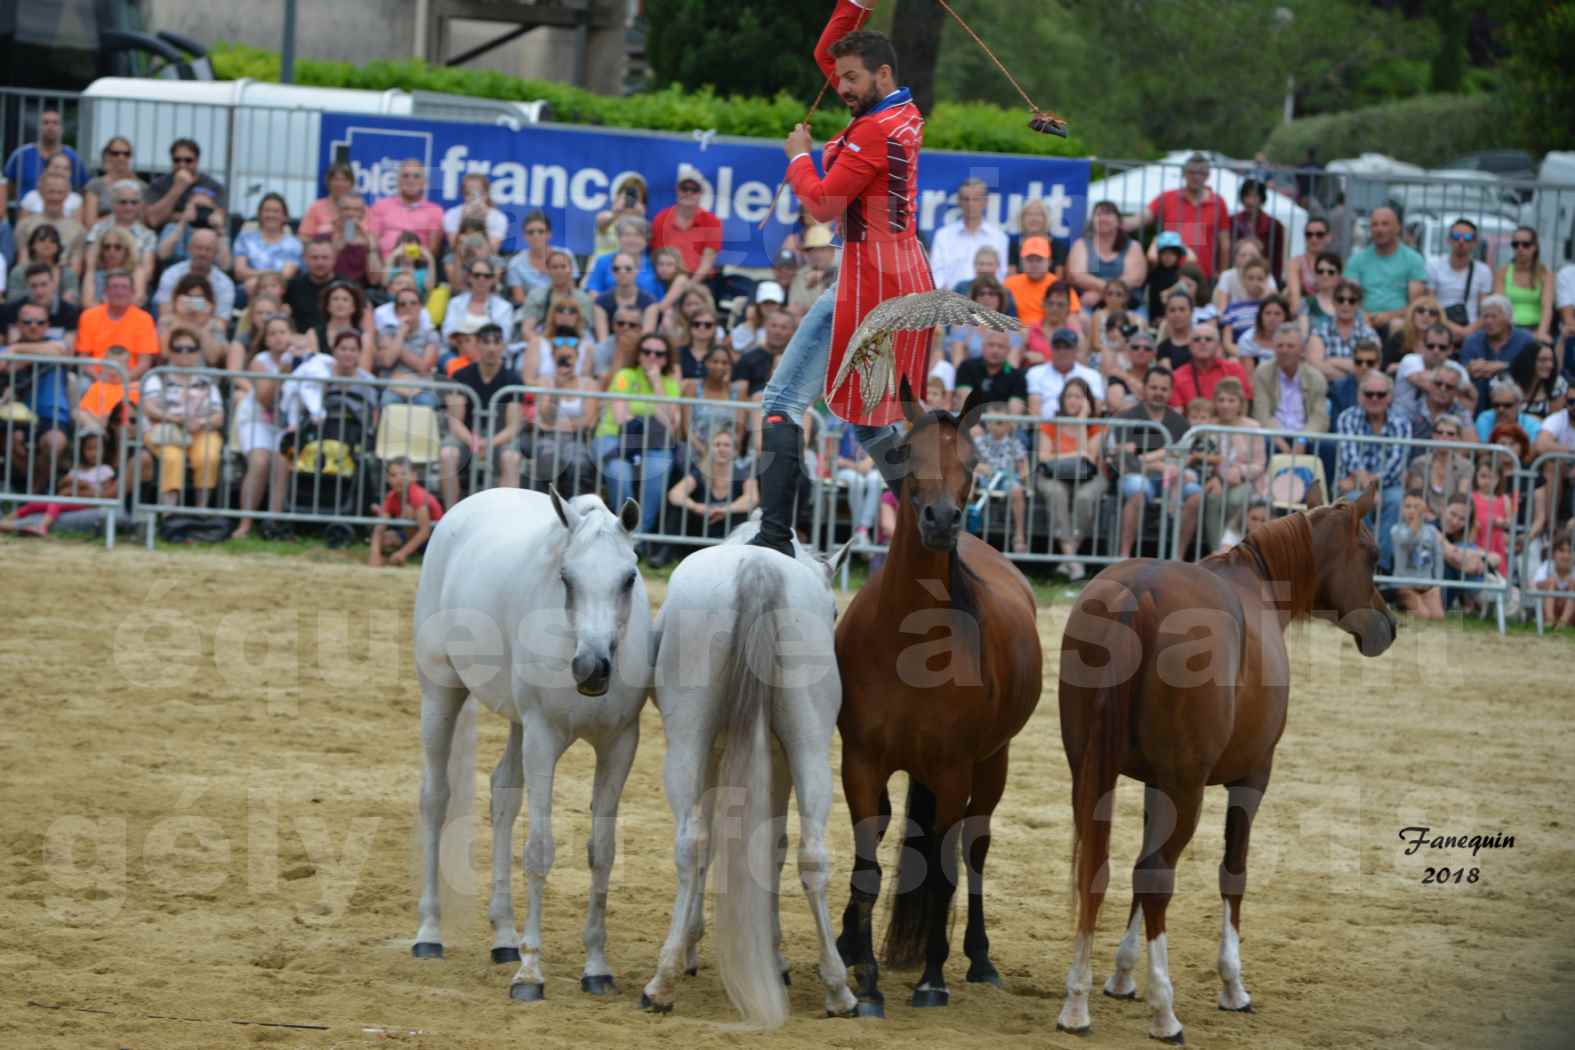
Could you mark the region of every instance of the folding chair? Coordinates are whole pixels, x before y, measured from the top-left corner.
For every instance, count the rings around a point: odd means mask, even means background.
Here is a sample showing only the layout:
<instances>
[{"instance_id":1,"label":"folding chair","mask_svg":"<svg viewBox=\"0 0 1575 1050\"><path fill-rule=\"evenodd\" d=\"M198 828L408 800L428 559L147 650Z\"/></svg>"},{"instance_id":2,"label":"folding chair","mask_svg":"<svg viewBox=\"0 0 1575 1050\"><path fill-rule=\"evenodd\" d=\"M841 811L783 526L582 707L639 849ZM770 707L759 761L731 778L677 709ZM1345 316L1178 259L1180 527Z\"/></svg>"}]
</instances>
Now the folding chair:
<instances>
[{"instance_id":1,"label":"folding chair","mask_svg":"<svg viewBox=\"0 0 1575 1050\"><path fill-rule=\"evenodd\" d=\"M1313 454L1281 454L1272 455L1267 468L1271 506L1271 515L1276 516L1307 509L1306 499L1313 486L1317 486L1323 501L1328 502L1330 497L1322 458Z\"/></svg>"}]
</instances>

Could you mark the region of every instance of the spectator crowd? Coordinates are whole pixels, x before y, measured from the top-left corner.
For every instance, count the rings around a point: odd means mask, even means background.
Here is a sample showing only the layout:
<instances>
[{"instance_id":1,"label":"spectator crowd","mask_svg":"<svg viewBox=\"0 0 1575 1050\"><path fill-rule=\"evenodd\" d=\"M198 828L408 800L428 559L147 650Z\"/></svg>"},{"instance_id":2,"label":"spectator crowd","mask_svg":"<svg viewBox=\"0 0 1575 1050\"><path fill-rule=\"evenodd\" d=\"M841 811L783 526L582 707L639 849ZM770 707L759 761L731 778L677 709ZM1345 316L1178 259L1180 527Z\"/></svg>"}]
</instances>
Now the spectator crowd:
<instances>
[{"instance_id":1,"label":"spectator crowd","mask_svg":"<svg viewBox=\"0 0 1575 1050\"><path fill-rule=\"evenodd\" d=\"M149 487L159 505L231 510L238 534L286 531L285 510L377 519L371 561L397 564L418 551L433 523L475 484L520 485L638 497L644 533L675 537L718 537L754 508L758 412L751 411L810 304L838 278L836 231L813 223L794 230L764 273L728 272L717 263L723 235L700 170L680 169L675 203L655 211L645 178L625 176L596 220L594 251L579 257L557 243L547 214L524 215L519 252L505 253L511 219L491 202L485 176L465 176L462 203L447 209L429 199L427 169L404 161L393 194L368 204L345 165L323 172L324 196L293 217L282 194L265 192L249 215L231 213L231 190L204 163L203 143L178 138L150 180L131 140L115 136L87 161L65 142L59 113L43 111L34 140L7 157L0 186L0 265L8 279L0 320L0 431L12 509L3 526L41 532L78 501ZM1400 596L1417 615L1442 615L1445 598L1429 580L1568 580L1571 475L1563 462L1531 474L1537 455L1575 449L1567 383L1575 367L1575 263L1549 270L1534 229L1516 230L1510 258L1490 267L1470 219L1449 227L1447 254L1427 259L1405 241L1396 208L1374 208L1365 245L1342 254L1327 213L1311 208L1300 255L1266 205L1274 188L1248 177L1233 202L1210 190L1210 162L1198 154L1184 164L1183 183L1128 215L1110 201L1093 202L1078 236L1055 239L1043 201L1027 201L1009 232L987 218L988 186L973 179L956 188L958 218L936 229L928 251L936 284L1022 321L1017 334L961 327L935 332L926 400L955 411L977 389L1009 420L976 426L976 527L997 521L1011 551L1059 554L1058 568L1076 580L1088 555L1150 553L1157 508L1167 508L1189 557L1223 548L1318 484L1334 497L1379 483L1381 569L1410 581ZM833 492L860 547L881 542L895 521L895 502L850 431L817 405L805 421L809 500ZM323 505L321 479L359 466L387 482L362 506ZM658 565L676 552L654 540L641 553ZM435 440L386 442L390 426ZM1547 614L1568 624L1575 604L1563 600ZM1177 445L1198 424L1225 429Z\"/></svg>"}]
</instances>

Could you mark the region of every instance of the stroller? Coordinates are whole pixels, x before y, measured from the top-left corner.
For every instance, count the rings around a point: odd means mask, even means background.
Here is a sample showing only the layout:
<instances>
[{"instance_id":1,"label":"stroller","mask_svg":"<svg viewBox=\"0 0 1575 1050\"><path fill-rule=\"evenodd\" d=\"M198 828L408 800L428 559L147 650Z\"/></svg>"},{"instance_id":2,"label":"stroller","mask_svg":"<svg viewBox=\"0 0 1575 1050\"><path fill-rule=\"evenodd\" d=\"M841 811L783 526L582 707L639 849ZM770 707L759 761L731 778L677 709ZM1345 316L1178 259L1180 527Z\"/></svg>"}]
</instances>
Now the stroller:
<instances>
[{"instance_id":1,"label":"stroller","mask_svg":"<svg viewBox=\"0 0 1575 1050\"><path fill-rule=\"evenodd\" d=\"M325 393L323 401L324 417L321 422L309 421L301 427L292 453L294 481L290 491L290 508L293 513L329 517L361 516L381 493L370 450L375 410L373 392L352 387L336 387ZM328 523L324 535L330 547L347 545L355 540L355 527L341 523Z\"/></svg>"}]
</instances>

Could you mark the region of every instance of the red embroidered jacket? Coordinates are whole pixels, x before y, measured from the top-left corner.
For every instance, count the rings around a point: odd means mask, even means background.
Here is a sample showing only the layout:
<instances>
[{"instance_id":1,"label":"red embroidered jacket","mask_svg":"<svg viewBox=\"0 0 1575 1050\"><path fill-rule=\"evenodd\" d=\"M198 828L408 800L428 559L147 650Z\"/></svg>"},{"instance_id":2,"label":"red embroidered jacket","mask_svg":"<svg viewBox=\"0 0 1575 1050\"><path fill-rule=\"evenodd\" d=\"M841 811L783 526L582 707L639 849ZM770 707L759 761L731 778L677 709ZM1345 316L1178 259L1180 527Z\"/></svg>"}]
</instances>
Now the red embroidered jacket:
<instances>
[{"instance_id":1,"label":"red embroidered jacket","mask_svg":"<svg viewBox=\"0 0 1575 1050\"><path fill-rule=\"evenodd\" d=\"M844 248L825 383L837 374L852 334L867 313L886 298L933 290L929 264L917 235L918 159L923 137L922 117L904 88L852 123L824 147L825 178L819 176L812 158L800 155L788 166L788 179L808 216L819 222L841 221ZM866 416L858 392L859 378L855 369L840 389L824 391L827 405L838 416L856 423L885 424L901 418L901 406L889 395ZM915 392L923 392L931 331L900 333L894 341L899 386L904 374ZM835 61L830 54L831 45L860 26L868 12L850 0L840 0L815 50L816 60L829 79L835 79Z\"/></svg>"}]
</instances>

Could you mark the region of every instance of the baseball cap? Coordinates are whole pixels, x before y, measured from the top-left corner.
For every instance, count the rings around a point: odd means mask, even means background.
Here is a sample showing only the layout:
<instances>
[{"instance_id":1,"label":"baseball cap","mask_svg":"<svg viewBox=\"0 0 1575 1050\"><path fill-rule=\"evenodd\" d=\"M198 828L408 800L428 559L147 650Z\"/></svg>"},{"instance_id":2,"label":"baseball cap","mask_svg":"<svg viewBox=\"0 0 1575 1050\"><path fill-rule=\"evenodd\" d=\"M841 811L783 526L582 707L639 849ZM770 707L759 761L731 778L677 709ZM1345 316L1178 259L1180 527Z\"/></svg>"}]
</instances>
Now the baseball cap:
<instances>
[{"instance_id":1,"label":"baseball cap","mask_svg":"<svg viewBox=\"0 0 1575 1050\"><path fill-rule=\"evenodd\" d=\"M1153 348L1154 344L1153 338L1146 329L1141 327L1128 340L1129 347L1142 346Z\"/></svg>"},{"instance_id":2,"label":"baseball cap","mask_svg":"<svg viewBox=\"0 0 1575 1050\"><path fill-rule=\"evenodd\" d=\"M831 247L834 239L830 226L823 224L813 224L805 232L803 240L803 247L807 249Z\"/></svg>"},{"instance_id":3,"label":"baseball cap","mask_svg":"<svg viewBox=\"0 0 1575 1050\"><path fill-rule=\"evenodd\" d=\"M1048 238L1035 236L1028 238L1024 241L1021 247L1020 255L1024 257L1035 255L1048 259L1052 257L1051 247Z\"/></svg>"},{"instance_id":4,"label":"baseball cap","mask_svg":"<svg viewBox=\"0 0 1575 1050\"><path fill-rule=\"evenodd\" d=\"M785 303L785 295L781 284L772 280L765 280L756 285L754 301L758 303L772 302L779 304Z\"/></svg>"},{"instance_id":5,"label":"baseball cap","mask_svg":"<svg viewBox=\"0 0 1575 1050\"><path fill-rule=\"evenodd\" d=\"M1072 329L1064 327L1055 330L1051 335L1050 340L1052 347L1059 346L1066 346L1075 347L1078 343L1078 333Z\"/></svg>"},{"instance_id":6,"label":"baseball cap","mask_svg":"<svg viewBox=\"0 0 1575 1050\"><path fill-rule=\"evenodd\" d=\"M791 249L784 249L775 257L774 266L781 268L797 268L799 264L796 254Z\"/></svg>"},{"instance_id":7,"label":"baseball cap","mask_svg":"<svg viewBox=\"0 0 1575 1050\"><path fill-rule=\"evenodd\" d=\"M467 310L459 324L452 330L452 334L476 335L483 327L487 326L490 322L488 317L470 314Z\"/></svg>"},{"instance_id":8,"label":"baseball cap","mask_svg":"<svg viewBox=\"0 0 1575 1050\"><path fill-rule=\"evenodd\" d=\"M1154 243L1157 251L1168 249L1172 249L1184 254L1185 248L1179 232L1173 231L1164 231L1159 234Z\"/></svg>"}]
</instances>

